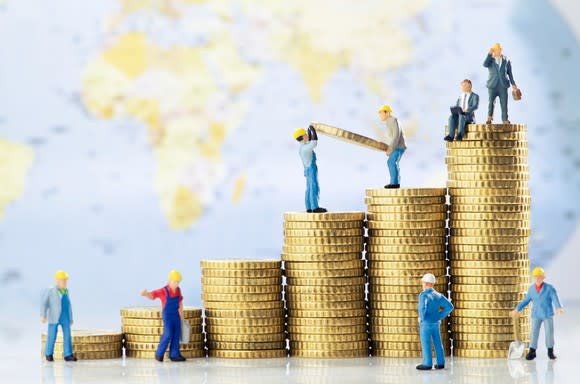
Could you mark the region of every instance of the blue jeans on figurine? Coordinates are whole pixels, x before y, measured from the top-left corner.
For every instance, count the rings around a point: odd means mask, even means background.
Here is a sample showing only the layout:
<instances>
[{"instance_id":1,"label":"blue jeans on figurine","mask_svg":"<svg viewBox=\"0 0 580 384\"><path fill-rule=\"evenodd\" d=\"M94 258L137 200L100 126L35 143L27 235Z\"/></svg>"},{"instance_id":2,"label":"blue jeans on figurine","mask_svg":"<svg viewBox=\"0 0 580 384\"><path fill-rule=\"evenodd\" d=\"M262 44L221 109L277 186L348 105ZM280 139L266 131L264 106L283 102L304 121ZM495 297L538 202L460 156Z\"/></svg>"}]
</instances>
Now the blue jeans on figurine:
<instances>
[{"instance_id":1,"label":"blue jeans on figurine","mask_svg":"<svg viewBox=\"0 0 580 384\"><path fill-rule=\"evenodd\" d=\"M537 349L539 333L542 323L544 324L545 342L548 349L554 348L554 328L553 317L545 319L533 318L531 320L531 338L529 346L530 348Z\"/></svg>"},{"instance_id":2,"label":"blue jeans on figurine","mask_svg":"<svg viewBox=\"0 0 580 384\"><path fill-rule=\"evenodd\" d=\"M61 304L61 312L58 323L48 323L47 336L45 351L45 356L52 356L54 352L54 348L58 331L58 326L61 326L63 334L63 356L68 357L73 355L71 333L71 320L69 316L70 310L70 302L68 294L62 295Z\"/></svg>"},{"instance_id":3,"label":"blue jeans on figurine","mask_svg":"<svg viewBox=\"0 0 580 384\"><path fill-rule=\"evenodd\" d=\"M156 359L162 359L168 346L170 347L169 355L170 359L175 359L180 357L181 320L179 314L179 302L180 298L179 296L173 297L170 296L168 288L165 286L167 301L162 313L163 325L164 329L156 352Z\"/></svg>"},{"instance_id":4,"label":"blue jeans on figurine","mask_svg":"<svg viewBox=\"0 0 580 384\"><path fill-rule=\"evenodd\" d=\"M389 185L397 186L400 185L400 172L399 163L400 159L405 152L405 148L395 148L392 152L388 157L387 163L389 171L390 177L390 181Z\"/></svg>"},{"instance_id":5,"label":"blue jeans on figurine","mask_svg":"<svg viewBox=\"0 0 580 384\"><path fill-rule=\"evenodd\" d=\"M445 361L440 332L440 322L432 323L421 321L420 324L420 335L423 360L422 365L428 367L432 367L432 342L434 347L436 355L436 362L438 366L445 366Z\"/></svg>"},{"instance_id":6,"label":"blue jeans on figurine","mask_svg":"<svg viewBox=\"0 0 580 384\"><path fill-rule=\"evenodd\" d=\"M318 201L320 192L318 182L318 171L316 163L316 154L312 152L312 158L310 166L304 168L304 175L306 179L305 205L307 210L315 210L319 208Z\"/></svg>"},{"instance_id":7,"label":"blue jeans on figurine","mask_svg":"<svg viewBox=\"0 0 580 384\"><path fill-rule=\"evenodd\" d=\"M472 123L473 121L470 115L466 114L451 114L448 121L448 127L449 131L448 135L451 139L455 137L455 130L458 129L457 139L460 140L465 136L465 129L466 125Z\"/></svg>"}]
</instances>

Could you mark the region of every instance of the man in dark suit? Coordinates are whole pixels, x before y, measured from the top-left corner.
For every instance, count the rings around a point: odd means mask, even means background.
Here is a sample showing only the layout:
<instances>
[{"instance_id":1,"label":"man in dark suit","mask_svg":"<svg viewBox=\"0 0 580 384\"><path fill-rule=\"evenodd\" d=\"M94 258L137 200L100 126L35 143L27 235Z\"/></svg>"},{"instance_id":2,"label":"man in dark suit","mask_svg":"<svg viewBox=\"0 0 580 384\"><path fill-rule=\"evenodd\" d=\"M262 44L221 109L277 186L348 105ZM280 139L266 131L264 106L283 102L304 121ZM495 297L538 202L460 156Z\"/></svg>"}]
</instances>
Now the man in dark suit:
<instances>
[{"instance_id":1,"label":"man in dark suit","mask_svg":"<svg viewBox=\"0 0 580 384\"><path fill-rule=\"evenodd\" d=\"M507 89L512 85L517 91L517 87L513 78L511 62L508 58L502 55L502 46L497 42L490 50L484 61L483 66L488 68L489 74L487 85L489 97L487 124L491 124L493 120L495 98L499 97L500 101L502 120L503 124L509 124L507 103L508 99Z\"/></svg>"},{"instance_id":2,"label":"man in dark suit","mask_svg":"<svg viewBox=\"0 0 580 384\"><path fill-rule=\"evenodd\" d=\"M462 140L465 134L465 128L466 124L475 122L474 111L478 108L479 100L479 96L475 93L472 92L472 84L469 79L465 79L461 83L462 92L459 96L453 112L450 116L448 122L448 135L444 137L444 141L453 141L455 137L455 131L458 130L457 138L458 142Z\"/></svg>"}]
</instances>

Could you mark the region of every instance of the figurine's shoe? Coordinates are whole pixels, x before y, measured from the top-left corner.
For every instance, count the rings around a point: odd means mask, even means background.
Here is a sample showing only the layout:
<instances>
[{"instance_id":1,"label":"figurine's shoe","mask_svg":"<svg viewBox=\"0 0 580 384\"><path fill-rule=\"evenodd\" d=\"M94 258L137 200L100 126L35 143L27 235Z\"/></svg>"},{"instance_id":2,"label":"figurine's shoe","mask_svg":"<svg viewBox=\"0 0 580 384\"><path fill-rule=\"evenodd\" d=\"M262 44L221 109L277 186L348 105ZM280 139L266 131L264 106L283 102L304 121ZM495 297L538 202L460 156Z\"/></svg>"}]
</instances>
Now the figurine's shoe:
<instances>
[{"instance_id":1,"label":"figurine's shoe","mask_svg":"<svg viewBox=\"0 0 580 384\"><path fill-rule=\"evenodd\" d=\"M548 348L548 355L549 359L554 360L555 360L558 358L554 355L553 348Z\"/></svg>"},{"instance_id":2,"label":"figurine's shoe","mask_svg":"<svg viewBox=\"0 0 580 384\"><path fill-rule=\"evenodd\" d=\"M492 124L493 119L492 117L488 117L486 123L487 124Z\"/></svg>"},{"instance_id":3,"label":"figurine's shoe","mask_svg":"<svg viewBox=\"0 0 580 384\"><path fill-rule=\"evenodd\" d=\"M437 370L440 370L445 368L445 365L437 365L437 364L433 367Z\"/></svg>"},{"instance_id":4,"label":"figurine's shoe","mask_svg":"<svg viewBox=\"0 0 580 384\"><path fill-rule=\"evenodd\" d=\"M327 209L319 207L320 208L317 208L311 211L314 213L323 213L327 212Z\"/></svg>"},{"instance_id":5,"label":"figurine's shoe","mask_svg":"<svg viewBox=\"0 0 580 384\"><path fill-rule=\"evenodd\" d=\"M458 141L462 141L464 136L460 134L459 133L456 139Z\"/></svg>"},{"instance_id":6,"label":"figurine's shoe","mask_svg":"<svg viewBox=\"0 0 580 384\"><path fill-rule=\"evenodd\" d=\"M68 355L70 356L66 356L65 355L64 360L69 362L72 361L77 361L77 360L76 356L72 355Z\"/></svg>"},{"instance_id":7,"label":"figurine's shoe","mask_svg":"<svg viewBox=\"0 0 580 384\"><path fill-rule=\"evenodd\" d=\"M534 360L536 357L536 350L533 348L529 348L529 351L525 358L527 359L525 360Z\"/></svg>"},{"instance_id":8,"label":"figurine's shoe","mask_svg":"<svg viewBox=\"0 0 580 384\"><path fill-rule=\"evenodd\" d=\"M433 367L423 365L421 364L422 365L417 365L416 368L418 370L431 370L432 368Z\"/></svg>"},{"instance_id":9,"label":"figurine's shoe","mask_svg":"<svg viewBox=\"0 0 580 384\"><path fill-rule=\"evenodd\" d=\"M178 357L170 358L171 361L176 362L182 362L186 361L186 358L180 355Z\"/></svg>"},{"instance_id":10,"label":"figurine's shoe","mask_svg":"<svg viewBox=\"0 0 580 384\"><path fill-rule=\"evenodd\" d=\"M450 136L445 136L444 139L445 141L452 142L453 140L454 139Z\"/></svg>"},{"instance_id":11,"label":"figurine's shoe","mask_svg":"<svg viewBox=\"0 0 580 384\"><path fill-rule=\"evenodd\" d=\"M389 184L385 186L385 188L390 189L396 189L400 188L400 184Z\"/></svg>"},{"instance_id":12,"label":"figurine's shoe","mask_svg":"<svg viewBox=\"0 0 580 384\"><path fill-rule=\"evenodd\" d=\"M506 124L511 124L509 120L505 120L501 123Z\"/></svg>"},{"instance_id":13,"label":"figurine's shoe","mask_svg":"<svg viewBox=\"0 0 580 384\"><path fill-rule=\"evenodd\" d=\"M46 355L45 357L47 361L52 362L54 361L53 355Z\"/></svg>"},{"instance_id":14,"label":"figurine's shoe","mask_svg":"<svg viewBox=\"0 0 580 384\"><path fill-rule=\"evenodd\" d=\"M308 210L305 212L310 213L312 213L314 211L310 209L306 209Z\"/></svg>"},{"instance_id":15,"label":"figurine's shoe","mask_svg":"<svg viewBox=\"0 0 580 384\"><path fill-rule=\"evenodd\" d=\"M155 355L155 359L159 362L163 362L163 356L159 356Z\"/></svg>"}]
</instances>

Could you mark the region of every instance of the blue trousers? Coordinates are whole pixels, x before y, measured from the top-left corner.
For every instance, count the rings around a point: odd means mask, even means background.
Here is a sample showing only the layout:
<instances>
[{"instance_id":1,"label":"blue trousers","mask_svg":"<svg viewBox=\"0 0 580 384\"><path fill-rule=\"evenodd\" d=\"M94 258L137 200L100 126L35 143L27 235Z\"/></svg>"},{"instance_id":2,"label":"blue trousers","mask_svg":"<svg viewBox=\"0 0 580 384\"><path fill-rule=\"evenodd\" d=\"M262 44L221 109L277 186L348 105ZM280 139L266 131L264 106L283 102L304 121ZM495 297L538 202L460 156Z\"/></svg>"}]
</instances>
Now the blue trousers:
<instances>
[{"instance_id":1,"label":"blue trousers","mask_svg":"<svg viewBox=\"0 0 580 384\"><path fill-rule=\"evenodd\" d=\"M465 115L457 114L451 114L448 120L448 127L449 131L448 136L454 138L456 128L458 131L458 135L462 137L465 135L465 128L466 124L471 123L470 119Z\"/></svg>"},{"instance_id":2,"label":"blue trousers","mask_svg":"<svg viewBox=\"0 0 580 384\"><path fill-rule=\"evenodd\" d=\"M56 341L58 330L58 326L60 325L62 329L63 333L63 337L64 357L71 356L73 353L72 349L71 328L69 322L64 323L48 324L47 338L46 342L45 351L45 356L52 356L54 353L54 346Z\"/></svg>"},{"instance_id":3,"label":"blue trousers","mask_svg":"<svg viewBox=\"0 0 580 384\"><path fill-rule=\"evenodd\" d=\"M390 184L400 184L400 174L399 163L400 159L405 151L405 148L395 148L389 156L387 162L388 167L390 176Z\"/></svg>"},{"instance_id":4,"label":"blue trousers","mask_svg":"<svg viewBox=\"0 0 580 384\"><path fill-rule=\"evenodd\" d=\"M163 321L164 326L163 333L160 340L156 353L157 357L162 357L167 349L168 345L170 347L169 356L171 358L175 358L180 356L180 347L181 325L181 321L179 315L175 316L169 316L169 318L164 318Z\"/></svg>"},{"instance_id":5,"label":"blue trousers","mask_svg":"<svg viewBox=\"0 0 580 384\"><path fill-rule=\"evenodd\" d=\"M499 85L493 88L488 88L489 97L488 108L488 116L493 118L495 100L498 96L500 100L501 114L502 121L508 121L508 96L507 89L509 88L503 87Z\"/></svg>"},{"instance_id":6,"label":"blue trousers","mask_svg":"<svg viewBox=\"0 0 580 384\"><path fill-rule=\"evenodd\" d=\"M540 328L542 324L544 324L545 342L547 348L554 348L554 332L553 317L546 319L538 319L532 318L530 348L537 349Z\"/></svg>"},{"instance_id":7,"label":"blue trousers","mask_svg":"<svg viewBox=\"0 0 580 384\"><path fill-rule=\"evenodd\" d=\"M422 365L432 367L432 353L431 342L433 342L436 355L436 360L438 365L444 365L445 363L444 353L440 333L440 322L434 323L427 323L423 321L420 324L420 332L421 344L423 359Z\"/></svg>"},{"instance_id":8,"label":"blue trousers","mask_svg":"<svg viewBox=\"0 0 580 384\"><path fill-rule=\"evenodd\" d=\"M304 174L306 178L305 206L307 210L313 210L319 208L319 202L318 204L319 194L319 188L317 174L317 168L315 164L314 164L304 170Z\"/></svg>"}]
</instances>

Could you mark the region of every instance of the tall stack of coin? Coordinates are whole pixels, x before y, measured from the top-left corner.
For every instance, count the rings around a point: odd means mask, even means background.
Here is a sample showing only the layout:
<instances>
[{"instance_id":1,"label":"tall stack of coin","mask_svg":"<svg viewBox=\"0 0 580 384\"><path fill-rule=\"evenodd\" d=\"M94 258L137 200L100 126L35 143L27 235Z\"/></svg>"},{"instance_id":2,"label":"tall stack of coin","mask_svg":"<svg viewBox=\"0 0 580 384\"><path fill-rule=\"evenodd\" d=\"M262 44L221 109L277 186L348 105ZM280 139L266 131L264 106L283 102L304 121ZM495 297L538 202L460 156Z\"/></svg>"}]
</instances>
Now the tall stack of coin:
<instances>
[{"instance_id":1,"label":"tall stack of coin","mask_svg":"<svg viewBox=\"0 0 580 384\"><path fill-rule=\"evenodd\" d=\"M123 339L122 333L117 331L95 330L75 330L71 331L74 355L80 360L112 359L122 357ZM55 344L53 359L63 359L63 343L62 332L59 332ZM42 353L43 357L45 353L45 346L47 334L43 333L41 336Z\"/></svg>"},{"instance_id":2,"label":"tall stack of coin","mask_svg":"<svg viewBox=\"0 0 580 384\"><path fill-rule=\"evenodd\" d=\"M284 213L284 244L282 256L286 279L285 295L288 314L287 325L291 356L322 358L365 357L369 355L369 344L367 328L367 312L365 300L365 290L366 280L362 255L364 244L364 212L303 213L290 213Z\"/></svg>"},{"instance_id":3,"label":"tall stack of coin","mask_svg":"<svg viewBox=\"0 0 580 384\"><path fill-rule=\"evenodd\" d=\"M280 260L234 260L202 260L202 298L204 302L208 353L209 357L234 358L274 358L287 356L285 325L285 312L282 299L282 273Z\"/></svg>"},{"instance_id":4,"label":"tall stack of coin","mask_svg":"<svg viewBox=\"0 0 580 384\"><path fill-rule=\"evenodd\" d=\"M160 306L149 306L145 307L131 307L121 309L122 327L124 333L125 345L125 357L146 358L154 359L163 329L162 311ZM187 344L180 344L180 353L186 358L205 357L204 336L202 330L201 308L184 306L184 319L190 324L190 342ZM169 360L169 351L166 351L164 358Z\"/></svg>"},{"instance_id":5,"label":"tall stack of coin","mask_svg":"<svg viewBox=\"0 0 580 384\"><path fill-rule=\"evenodd\" d=\"M447 264L445 245L447 232L446 225L447 213L446 188L437 189L370 189L366 191L368 239L366 256L368 267L369 289L370 325L373 355L385 357L417 357L421 355L421 348L418 323L418 295L422 292L421 277L426 273L433 273L436 278L435 289L447 296L448 290ZM441 337L447 354L450 350L447 321L442 321Z\"/></svg>"},{"instance_id":6,"label":"tall stack of coin","mask_svg":"<svg viewBox=\"0 0 580 384\"><path fill-rule=\"evenodd\" d=\"M454 355L464 357L505 357L510 343L513 339L513 320L508 314L523 296L529 279L528 243L530 232L530 191L528 187L529 172L527 162L527 148L526 125L508 124L478 125L472 124L467 127L468 132L462 141L447 143L448 184L451 204L449 249L452 299L456 308L451 317L451 326L454 349ZM526 316L519 317L522 341L528 339L529 321Z\"/></svg>"}]
</instances>

